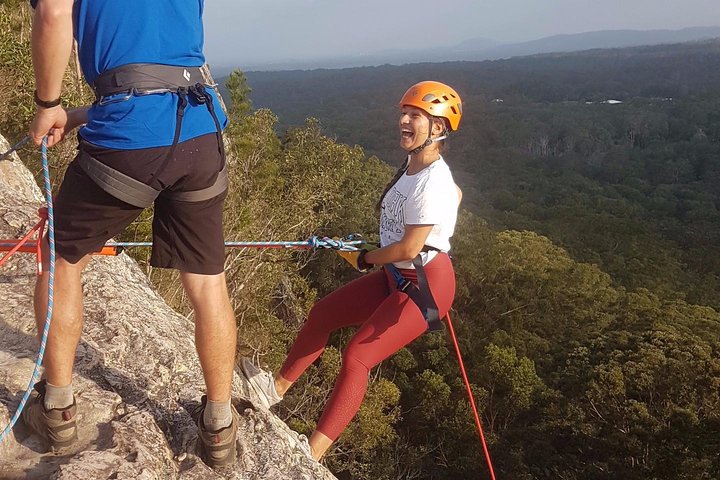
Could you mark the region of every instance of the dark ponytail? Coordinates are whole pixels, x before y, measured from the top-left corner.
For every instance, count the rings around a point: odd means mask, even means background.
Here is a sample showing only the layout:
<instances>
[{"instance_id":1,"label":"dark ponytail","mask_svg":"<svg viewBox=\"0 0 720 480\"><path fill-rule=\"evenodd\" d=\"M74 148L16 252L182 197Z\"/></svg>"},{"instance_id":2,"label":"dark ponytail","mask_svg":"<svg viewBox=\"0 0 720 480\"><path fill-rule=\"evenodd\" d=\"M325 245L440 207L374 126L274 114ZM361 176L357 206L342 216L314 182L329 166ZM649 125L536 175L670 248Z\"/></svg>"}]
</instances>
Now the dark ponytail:
<instances>
[{"instance_id":1,"label":"dark ponytail","mask_svg":"<svg viewBox=\"0 0 720 480\"><path fill-rule=\"evenodd\" d=\"M397 171L393 177L385 187L376 205L376 211L380 212L383 200L385 196L389 191L399 180L403 176L407 170L409 165L409 161L410 157L408 156L403 164Z\"/></svg>"}]
</instances>

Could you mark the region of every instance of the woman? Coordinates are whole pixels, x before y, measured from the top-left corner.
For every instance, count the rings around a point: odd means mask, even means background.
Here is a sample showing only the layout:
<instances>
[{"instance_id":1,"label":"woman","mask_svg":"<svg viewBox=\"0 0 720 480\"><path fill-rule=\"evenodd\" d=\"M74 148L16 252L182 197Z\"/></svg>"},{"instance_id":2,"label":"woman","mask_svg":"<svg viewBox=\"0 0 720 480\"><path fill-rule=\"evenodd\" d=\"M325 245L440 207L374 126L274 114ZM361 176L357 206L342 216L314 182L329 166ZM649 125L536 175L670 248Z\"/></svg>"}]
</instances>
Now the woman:
<instances>
[{"instance_id":1,"label":"woman","mask_svg":"<svg viewBox=\"0 0 720 480\"><path fill-rule=\"evenodd\" d=\"M462 115L461 98L452 88L439 82L425 81L412 86L401 99L399 125L400 145L408 154L406 162L387 186L380 200L380 248L355 252L340 252L343 257L361 272L375 265L384 265L383 269L357 279L326 296L314 306L276 377L257 368L247 358L242 361L243 371L266 408L279 402L288 389L321 354L332 331L351 325L361 326L344 351L342 367L331 397L315 430L309 440L309 453L318 461L346 427L359 409L367 387L369 370L429 330L429 324L444 317L451 307L455 291L454 271L448 253L461 195L441 154L442 142L449 132L457 130Z\"/></svg>"}]
</instances>

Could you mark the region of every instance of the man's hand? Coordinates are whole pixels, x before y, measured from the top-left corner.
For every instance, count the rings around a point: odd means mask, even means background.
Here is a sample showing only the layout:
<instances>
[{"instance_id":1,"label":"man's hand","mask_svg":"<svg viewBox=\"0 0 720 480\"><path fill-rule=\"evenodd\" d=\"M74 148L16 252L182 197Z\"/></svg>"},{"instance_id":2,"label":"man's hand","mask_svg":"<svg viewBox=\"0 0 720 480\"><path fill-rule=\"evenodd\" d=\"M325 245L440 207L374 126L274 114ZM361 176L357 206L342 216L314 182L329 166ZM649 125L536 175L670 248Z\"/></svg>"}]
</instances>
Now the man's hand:
<instances>
[{"instance_id":1,"label":"man's hand","mask_svg":"<svg viewBox=\"0 0 720 480\"><path fill-rule=\"evenodd\" d=\"M47 146L50 147L61 141L65 136L65 130L68 123L68 113L60 106L49 108L38 108L30 126L29 133L34 143L39 146L46 135L48 137Z\"/></svg>"}]
</instances>

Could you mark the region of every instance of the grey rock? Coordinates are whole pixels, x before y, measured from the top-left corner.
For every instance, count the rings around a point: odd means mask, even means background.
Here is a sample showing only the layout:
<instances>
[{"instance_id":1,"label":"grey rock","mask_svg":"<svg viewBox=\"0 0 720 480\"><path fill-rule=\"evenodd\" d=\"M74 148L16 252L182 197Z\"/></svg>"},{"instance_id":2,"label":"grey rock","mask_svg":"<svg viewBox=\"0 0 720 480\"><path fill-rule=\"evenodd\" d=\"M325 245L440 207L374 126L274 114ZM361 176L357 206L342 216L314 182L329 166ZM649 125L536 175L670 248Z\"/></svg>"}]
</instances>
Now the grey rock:
<instances>
[{"instance_id":1,"label":"grey rock","mask_svg":"<svg viewBox=\"0 0 720 480\"><path fill-rule=\"evenodd\" d=\"M197 479L229 478L246 480L303 479L335 479L327 469L307 457L297 446L297 435L272 413L253 408L249 391L238 368L234 377L233 398L240 415L237 464L224 472L214 472L196 456L197 430L191 416L203 392L204 384L193 342L193 321L172 310L153 289L138 265L128 256L122 254L116 257L94 257L83 276L85 316L84 333L77 353L74 383L79 411L79 442L63 455L44 454L43 445L20 422L0 445L0 478L5 479ZM31 378L38 347L33 316L32 297L36 267L33 254L16 254L0 271L0 429L9 423ZM30 173L15 156L15 162L0 161L0 238L19 238L37 222L37 209L43 205L43 197ZM0 136L0 148L5 149L8 143Z\"/></svg>"}]
</instances>

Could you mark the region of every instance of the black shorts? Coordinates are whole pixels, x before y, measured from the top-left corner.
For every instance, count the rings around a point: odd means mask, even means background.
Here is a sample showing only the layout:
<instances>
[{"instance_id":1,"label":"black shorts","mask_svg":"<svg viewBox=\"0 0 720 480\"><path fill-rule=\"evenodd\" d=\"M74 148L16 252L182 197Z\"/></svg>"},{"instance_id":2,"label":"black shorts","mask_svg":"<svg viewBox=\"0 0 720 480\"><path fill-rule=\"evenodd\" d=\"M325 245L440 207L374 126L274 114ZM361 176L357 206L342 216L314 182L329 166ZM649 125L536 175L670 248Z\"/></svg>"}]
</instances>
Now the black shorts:
<instances>
[{"instance_id":1,"label":"black shorts","mask_svg":"<svg viewBox=\"0 0 720 480\"><path fill-rule=\"evenodd\" d=\"M173 200L160 194L154 204L153 233L153 245L150 263L154 267L178 269L183 272L206 274L219 274L224 268L223 204L226 196L225 192L216 197L201 202L188 202ZM81 168L76 158L69 166L54 203L56 250L59 256L71 263L76 263L86 255L99 250L109 239L119 234L140 215L143 209L119 200L102 190ZM129 150L104 149L81 140L79 148L110 167L159 190L182 191L199 190L213 185L224 161L218 147L218 136L214 133L201 136L178 144L173 157L161 171L155 175L165 161L170 147Z\"/></svg>"}]
</instances>

